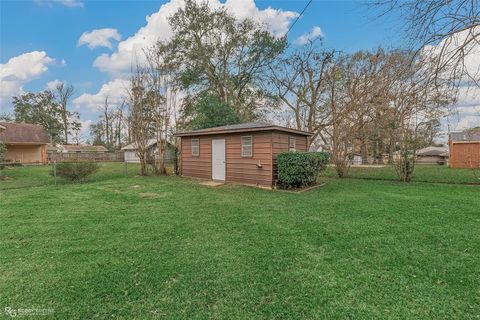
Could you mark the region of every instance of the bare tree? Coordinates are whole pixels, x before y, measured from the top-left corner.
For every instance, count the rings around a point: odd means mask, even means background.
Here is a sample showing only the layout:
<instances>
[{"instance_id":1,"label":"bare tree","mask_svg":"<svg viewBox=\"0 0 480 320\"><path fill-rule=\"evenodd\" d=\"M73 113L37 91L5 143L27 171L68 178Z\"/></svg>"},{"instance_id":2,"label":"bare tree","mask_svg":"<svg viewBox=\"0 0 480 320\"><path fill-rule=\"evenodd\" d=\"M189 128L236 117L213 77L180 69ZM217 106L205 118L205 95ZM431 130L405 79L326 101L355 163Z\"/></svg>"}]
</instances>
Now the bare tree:
<instances>
[{"instance_id":1,"label":"bare tree","mask_svg":"<svg viewBox=\"0 0 480 320\"><path fill-rule=\"evenodd\" d=\"M165 63L166 50L166 46L160 42L155 45L143 51L146 57L149 95L152 106L153 121L155 130L155 136L157 144L157 156L155 159L155 172L158 174L166 174L165 161L165 156L169 139L171 124L172 111L175 107L177 90L175 86L175 82L173 77L175 69L172 64Z\"/></svg>"},{"instance_id":2,"label":"bare tree","mask_svg":"<svg viewBox=\"0 0 480 320\"><path fill-rule=\"evenodd\" d=\"M64 134L64 140L65 144L68 144L68 139L69 133L80 129L80 123L77 121L78 117L78 113L70 112L67 107L69 102L73 95L75 91L73 86L63 83L59 83L55 89L55 95L58 102L60 106L60 115L62 123Z\"/></svg>"},{"instance_id":3,"label":"bare tree","mask_svg":"<svg viewBox=\"0 0 480 320\"><path fill-rule=\"evenodd\" d=\"M476 0L446 0L428 1L406 0L373 0L372 4L381 9L381 16L396 10L404 19L405 33L409 38L413 47L417 54L416 56L425 54L436 57L435 65L430 75L434 82L443 85L443 80L449 79L452 84L460 85L465 79L479 86L480 67L476 66L467 66L469 57L480 54L479 46L480 40L480 2Z\"/></svg>"},{"instance_id":4,"label":"bare tree","mask_svg":"<svg viewBox=\"0 0 480 320\"><path fill-rule=\"evenodd\" d=\"M363 163L367 163L370 154L369 145L370 133L369 129L373 123L378 110L388 102L389 78L389 71L388 61L391 54L380 48L373 52L366 52L360 51L349 56L345 64L345 90L348 104L350 104L350 121L355 124L355 138L359 145Z\"/></svg>"},{"instance_id":5,"label":"bare tree","mask_svg":"<svg viewBox=\"0 0 480 320\"><path fill-rule=\"evenodd\" d=\"M84 140L84 136L82 134L80 129L73 131L72 134L73 143L77 145L81 144Z\"/></svg>"},{"instance_id":6,"label":"bare tree","mask_svg":"<svg viewBox=\"0 0 480 320\"><path fill-rule=\"evenodd\" d=\"M355 124L351 122L350 115L352 105L347 103L347 99L345 91L345 76L344 69L340 61L330 70L328 81L328 106L330 111L331 125L328 129L328 133L331 147L331 162L334 164L338 177L342 178L346 175L350 167L349 157L353 148L354 128Z\"/></svg>"},{"instance_id":7,"label":"bare tree","mask_svg":"<svg viewBox=\"0 0 480 320\"><path fill-rule=\"evenodd\" d=\"M408 182L411 180L415 166L416 153L420 146L419 137L423 134L421 131L425 123L433 119L437 119L444 115L445 109L452 101L452 95L448 85L442 85L429 81L430 68L434 68L430 60L424 60L416 59L415 63L411 63L412 59L410 53L398 53L394 57L390 66L394 76L390 91L391 103L396 121L392 139L395 143L395 147L397 151L397 155L393 157L393 164L401 181Z\"/></svg>"},{"instance_id":8,"label":"bare tree","mask_svg":"<svg viewBox=\"0 0 480 320\"><path fill-rule=\"evenodd\" d=\"M148 163L148 141L151 136L151 129L150 127L152 118L151 111L151 96L148 95L148 72L145 67L137 63L133 69L130 79L130 87L128 91L130 112L130 124L131 136L136 147L136 153L140 160L141 171L140 172L141 175L147 175L148 173L147 167Z\"/></svg>"},{"instance_id":9,"label":"bare tree","mask_svg":"<svg viewBox=\"0 0 480 320\"><path fill-rule=\"evenodd\" d=\"M111 149L112 133L112 126L111 128L112 122L112 113L108 100L108 96L106 96L104 100L104 103L102 109L101 107L102 116L101 116L103 123L104 127L104 131L106 140L107 148Z\"/></svg>"},{"instance_id":10,"label":"bare tree","mask_svg":"<svg viewBox=\"0 0 480 320\"><path fill-rule=\"evenodd\" d=\"M121 104L115 109L112 127L113 127L113 134L112 141L115 146L115 149L120 149L122 145L123 140L122 142L123 133L126 132L125 127L126 122L125 119L125 113L126 101L122 100Z\"/></svg>"},{"instance_id":11,"label":"bare tree","mask_svg":"<svg viewBox=\"0 0 480 320\"><path fill-rule=\"evenodd\" d=\"M327 108L325 91L327 90L327 75L334 62L336 55L335 51L329 51L320 49L313 43L309 43L299 50L292 53L287 53L270 66L271 78L271 82L274 93L289 110L292 115L296 129L309 131L313 134L309 140L310 144L320 137L326 143L324 130L331 124L330 110Z\"/></svg>"}]
</instances>

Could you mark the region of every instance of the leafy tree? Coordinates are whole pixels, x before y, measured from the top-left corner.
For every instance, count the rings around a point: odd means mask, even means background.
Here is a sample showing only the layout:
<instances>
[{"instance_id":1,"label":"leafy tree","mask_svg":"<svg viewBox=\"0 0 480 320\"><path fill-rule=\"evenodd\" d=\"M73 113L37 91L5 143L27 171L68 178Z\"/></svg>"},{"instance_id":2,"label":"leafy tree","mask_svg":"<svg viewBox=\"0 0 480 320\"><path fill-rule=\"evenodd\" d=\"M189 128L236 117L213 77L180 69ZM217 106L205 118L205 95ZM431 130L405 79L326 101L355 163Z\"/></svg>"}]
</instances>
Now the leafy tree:
<instances>
[{"instance_id":1,"label":"leafy tree","mask_svg":"<svg viewBox=\"0 0 480 320\"><path fill-rule=\"evenodd\" d=\"M259 117L259 111L270 104L262 82L269 64L284 50L286 42L284 38L275 38L261 25L250 19L238 21L223 8L212 9L206 2L200 3L191 0L187 0L184 8L180 9L168 19L174 33L171 41L165 45L168 52L166 62L179 66L181 83L185 90L194 96L200 92L208 91L214 93L223 102L227 103L234 108L241 119L245 121L252 120Z\"/></svg>"},{"instance_id":2,"label":"leafy tree","mask_svg":"<svg viewBox=\"0 0 480 320\"><path fill-rule=\"evenodd\" d=\"M204 93L200 97L196 102L192 109L193 117L189 124L192 129L202 129L215 127L219 126L239 123L240 119L234 108L227 103L222 101L215 95Z\"/></svg>"},{"instance_id":3,"label":"leafy tree","mask_svg":"<svg viewBox=\"0 0 480 320\"><path fill-rule=\"evenodd\" d=\"M3 121L10 122L14 121L14 115L10 113L0 113L0 121Z\"/></svg>"},{"instance_id":4,"label":"leafy tree","mask_svg":"<svg viewBox=\"0 0 480 320\"><path fill-rule=\"evenodd\" d=\"M95 145L106 145L106 142L104 134L104 126L102 121L99 121L101 122L91 124L90 127L90 135L92 138L92 144Z\"/></svg>"},{"instance_id":5,"label":"leafy tree","mask_svg":"<svg viewBox=\"0 0 480 320\"><path fill-rule=\"evenodd\" d=\"M44 91L37 93L28 93L18 96L13 97L13 101L15 121L19 123L23 122L37 124L41 125L46 131L52 143L63 142L63 127L61 119L61 107L57 102L53 93L49 91Z\"/></svg>"}]
</instances>

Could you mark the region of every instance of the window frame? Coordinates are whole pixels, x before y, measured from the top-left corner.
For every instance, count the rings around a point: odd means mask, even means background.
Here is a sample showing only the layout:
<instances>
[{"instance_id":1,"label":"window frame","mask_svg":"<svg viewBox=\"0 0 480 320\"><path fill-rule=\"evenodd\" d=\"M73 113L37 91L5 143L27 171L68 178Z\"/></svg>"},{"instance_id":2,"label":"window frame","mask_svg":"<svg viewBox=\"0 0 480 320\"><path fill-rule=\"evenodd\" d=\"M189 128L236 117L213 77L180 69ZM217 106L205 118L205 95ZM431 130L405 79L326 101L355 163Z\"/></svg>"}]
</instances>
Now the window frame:
<instances>
[{"instance_id":1,"label":"window frame","mask_svg":"<svg viewBox=\"0 0 480 320\"><path fill-rule=\"evenodd\" d=\"M200 139L198 138L192 138L191 141L191 155L194 157L199 157L200 155ZM194 150L194 141L196 141L197 145L196 147L197 151L195 154Z\"/></svg>"},{"instance_id":2,"label":"window frame","mask_svg":"<svg viewBox=\"0 0 480 320\"><path fill-rule=\"evenodd\" d=\"M296 137L292 136L289 136L288 144L289 146L289 151L296 151ZM293 149L291 143L293 140Z\"/></svg>"},{"instance_id":3,"label":"window frame","mask_svg":"<svg viewBox=\"0 0 480 320\"><path fill-rule=\"evenodd\" d=\"M254 157L253 156L253 136L251 135L247 135L249 136L241 136L241 157L248 158ZM250 138L250 154L245 154L244 151L244 138ZM245 146L248 147L248 145Z\"/></svg>"}]
</instances>

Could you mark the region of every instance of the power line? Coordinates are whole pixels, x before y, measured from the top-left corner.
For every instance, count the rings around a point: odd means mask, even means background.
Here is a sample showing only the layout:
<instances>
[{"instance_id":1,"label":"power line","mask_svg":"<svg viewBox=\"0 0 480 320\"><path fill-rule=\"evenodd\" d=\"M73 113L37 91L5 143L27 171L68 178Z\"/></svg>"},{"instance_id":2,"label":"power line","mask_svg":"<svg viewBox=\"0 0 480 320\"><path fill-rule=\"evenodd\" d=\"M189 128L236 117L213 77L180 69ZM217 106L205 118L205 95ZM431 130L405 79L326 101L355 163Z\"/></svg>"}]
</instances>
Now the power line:
<instances>
[{"instance_id":1,"label":"power line","mask_svg":"<svg viewBox=\"0 0 480 320\"><path fill-rule=\"evenodd\" d=\"M309 1L303 9L299 15L290 27L285 35L285 38L299 19L304 13L313 0L309 0Z\"/></svg>"}]
</instances>

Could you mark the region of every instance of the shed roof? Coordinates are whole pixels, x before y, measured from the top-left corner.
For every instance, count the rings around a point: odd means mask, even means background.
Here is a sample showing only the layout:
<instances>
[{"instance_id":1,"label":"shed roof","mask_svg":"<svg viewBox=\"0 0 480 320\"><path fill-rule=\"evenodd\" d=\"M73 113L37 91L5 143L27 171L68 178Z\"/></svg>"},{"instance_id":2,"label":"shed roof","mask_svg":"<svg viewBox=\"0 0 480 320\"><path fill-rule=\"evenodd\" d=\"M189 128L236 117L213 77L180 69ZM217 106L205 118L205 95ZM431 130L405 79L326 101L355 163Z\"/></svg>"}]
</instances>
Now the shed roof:
<instances>
[{"instance_id":1,"label":"shed roof","mask_svg":"<svg viewBox=\"0 0 480 320\"><path fill-rule=\"evenodd\" d=\"M437 156L448 157L448 148L444 147L440 147L430 146L425 148L417 150L417 155L420 156Z\"/></svg>"},{"instance_id":2,"label":"shed roof","mask_svg":"<svg viewBox=\"0 0 480 320\"><path fill-rule=\"evenodd\" d=\"M468 142L469 141L480 141L480 130L469 130L471 131L455 132L450 133L450 140L455 142L456 141Z\"/></svg>"},{"instance_id":3,"label":"shed roof","mask_svg":"<svg viewBox=\"0 0 480 320\"><path fill-rule=\"evenodd\" d=\"M121 150L128 151L133 151L137 149L137 147L136 143L132 143L130 144L125 146L121 148ZM147 149L148 149L156 145L157 141L157 139L152 138L154 139L149 139L147 143ZM167 142L167 145L171 146L171 143Z\"/></svg>"},{"instance_id":4,"label":"shed roof","mask_svg":"<svg viewBox=\"0 0 480 320\"><path fill-rule=\"evenodd\" d=\"M217 134L234 133L274 130L298 134L308 136L313 135L308 132L285 127L261 122L247 122L249 123L244 123L217 127L211 128L178 133L174 135L180 137L186 136L209 135Z\"/></svg>"},{"instance_id":5,"label":"shed roof","mask_svg":"<svg viewBox=\"0 0 480 320\"><path fill-rule=\"evenodd\" d=\"M46 132L42 126L35 124L20 123L0 122L0 126L1 126L5 129L0 132L0 141L7 143L37 144L45 144L49 143L49 138Z\"/></svg>"}]
</instances>

